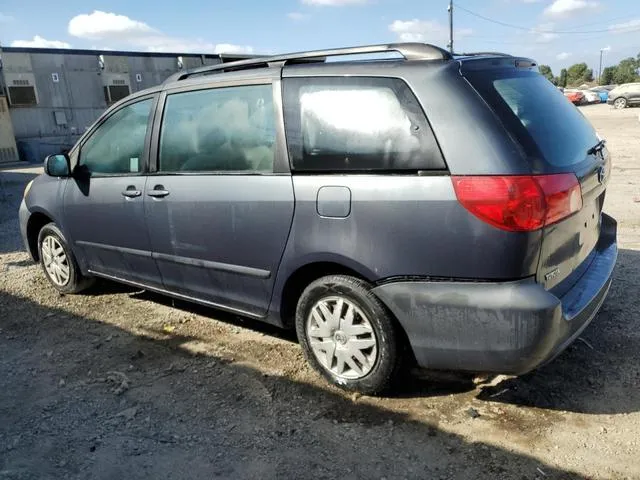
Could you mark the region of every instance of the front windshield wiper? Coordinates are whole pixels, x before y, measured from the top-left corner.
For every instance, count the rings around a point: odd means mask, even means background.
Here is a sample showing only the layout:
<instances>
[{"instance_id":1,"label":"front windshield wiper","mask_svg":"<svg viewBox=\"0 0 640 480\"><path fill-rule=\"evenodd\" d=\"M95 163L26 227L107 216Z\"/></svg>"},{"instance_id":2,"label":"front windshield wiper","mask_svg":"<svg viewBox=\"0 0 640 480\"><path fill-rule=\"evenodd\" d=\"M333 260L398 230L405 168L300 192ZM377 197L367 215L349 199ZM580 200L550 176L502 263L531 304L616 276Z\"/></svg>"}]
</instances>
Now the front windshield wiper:
<instances>
[{"instance_id":1,"label":"front windshield wiper","mask_svg":"<svg viewBox=\"0 0 640 480\"><path fill-rule=\"evenodd\" d=\"M597 144L590 148L587 152L588 155L592 155L603 150L606 144L606 140L602 139L604 140L600 140Z\"/></svg>"}]
</instances>

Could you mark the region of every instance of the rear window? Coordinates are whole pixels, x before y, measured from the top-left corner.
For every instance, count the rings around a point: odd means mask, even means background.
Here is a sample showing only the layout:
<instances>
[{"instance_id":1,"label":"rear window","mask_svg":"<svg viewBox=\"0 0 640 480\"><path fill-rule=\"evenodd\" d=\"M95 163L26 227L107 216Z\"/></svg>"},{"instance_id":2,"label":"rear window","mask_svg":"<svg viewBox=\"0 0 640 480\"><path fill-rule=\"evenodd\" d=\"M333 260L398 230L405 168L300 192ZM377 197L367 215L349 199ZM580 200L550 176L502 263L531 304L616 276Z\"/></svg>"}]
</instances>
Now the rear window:
<instances>
[{"instance_id":1,"label":"rear window","mask_svg":"<svg viewBox=\"0 0 640 480\"><path fill-rule=\"evenodd\" d=\"M597 134L589 122L577 108L543 76L534 72L520 72L512 70L504 71L473 71L467 78L501 119L506 128L521 144L530 157L542 157L547 163L560 168L572 166L585 160L588 150L598 142Z\"/></svg>"},{"instance_id":2,"label":"rear window","mask_svg":"<svg viewBox=\"0 0 640 480\"><path fill-rule=\"evenodd\" d=\"M331 78L289 78L284 80L285 122L287 139L293 171L409 171L443 169L445 165L435 139L424 113L410 89L402 80L390 78L335 77Z\"/></svg>"}]
</instances>

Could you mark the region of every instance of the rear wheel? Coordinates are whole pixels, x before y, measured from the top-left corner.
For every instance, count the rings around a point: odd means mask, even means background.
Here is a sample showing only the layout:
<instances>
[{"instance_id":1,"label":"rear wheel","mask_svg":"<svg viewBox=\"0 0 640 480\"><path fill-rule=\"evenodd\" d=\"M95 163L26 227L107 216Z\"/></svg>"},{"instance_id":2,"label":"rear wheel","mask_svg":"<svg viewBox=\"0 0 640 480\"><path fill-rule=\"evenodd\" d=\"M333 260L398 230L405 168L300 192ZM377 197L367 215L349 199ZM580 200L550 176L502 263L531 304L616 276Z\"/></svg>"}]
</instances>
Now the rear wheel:
<instances>
[{"instance_id":1,"label":"rear wheel","mask_svg":"<svg viewBox=\"0 0 640 480\"><path fill-rule=\"evenodd\" d=\"M623 109L627 107L627 101L625 98L621 97L620 97L616 99L613 104L615 109Z\"/></svg>"},{"instance_id":2,"label":"rear wheel","mask_svg":"<svg viewBox=\"0 0 640 480\"><path fill-rule=\"evenodd\" d=\"M83 276L80 271L76 261L60 229L53 223L49 223L40 230L38 237L38 250L40 263L45 274L50 283L61 293L77 293L85 289L92 283L92 279Z\"/></svg>"},{"instance_id":3,"label":"rear wheel","mask_svg":"<svg viewBox=\"0 0 640 480\"><path fill-rule=\"evenodd\" d=\"M296 312L296 327L298 338L306 357L313 367L332 383L344 389L367 394L381 393L390 387L400 367L402 354L401 341L394 321L384 305L372 292L369 284L356 278L342 275L334 275L321 278L310 284L301 295Z\"/></svg>"}]
</instances>

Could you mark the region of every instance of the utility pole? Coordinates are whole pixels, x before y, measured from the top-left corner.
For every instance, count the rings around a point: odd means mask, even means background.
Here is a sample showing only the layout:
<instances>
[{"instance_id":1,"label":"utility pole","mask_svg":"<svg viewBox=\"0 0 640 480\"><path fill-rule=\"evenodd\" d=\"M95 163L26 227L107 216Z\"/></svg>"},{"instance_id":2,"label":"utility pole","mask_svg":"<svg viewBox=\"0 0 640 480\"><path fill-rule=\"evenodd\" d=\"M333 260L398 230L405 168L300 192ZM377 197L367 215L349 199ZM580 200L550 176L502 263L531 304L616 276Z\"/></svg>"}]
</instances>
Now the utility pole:
<instances>
[{"instance_id":1,"label":"utility pole","mask_svg":"<svg viewBox=\"0 0 640 480\"><path fill-rule=\"evenodd\" d=\"M602 72L603 56L603 53L610 50L610 46L603 48L600 49L600 59L598 75L598 83L600 86L601 82Z\"/></svg>"},{"instance_id":2,"label":"utility pole","mask_svg":"<svg viewBox=\"0 0 640 480\"><path fill-rule=\"evenodd\" d=\"M454 51L453 25L453 1L451 0L449 2L448 10L449 16L449 43L448 47L452 55Z\"/></svg>"},{"instance_id":3,"label":"utility pole","mask_svg":"<svg viewBox=\"0 0 640 480\"><path fill-rule=\"evenodd\" d=\"M598 85L602 84L601 83L602 69L603 53L603 49L600 49L600 58L598 74Z\"/></svg>"}]
</instances>

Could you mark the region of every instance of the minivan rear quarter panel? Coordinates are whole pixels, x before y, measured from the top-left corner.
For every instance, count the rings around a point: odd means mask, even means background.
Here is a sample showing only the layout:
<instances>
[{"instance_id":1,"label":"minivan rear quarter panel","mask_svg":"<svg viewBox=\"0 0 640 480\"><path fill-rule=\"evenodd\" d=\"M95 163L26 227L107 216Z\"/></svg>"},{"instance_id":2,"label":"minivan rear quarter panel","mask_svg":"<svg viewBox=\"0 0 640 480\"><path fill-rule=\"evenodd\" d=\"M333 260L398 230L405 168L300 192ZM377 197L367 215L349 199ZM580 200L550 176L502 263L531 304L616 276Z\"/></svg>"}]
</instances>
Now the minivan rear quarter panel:
<instances>
[{"instance_id":1,"label":"minivan rear quarter panel","mask_svg":"<svg viewBox=\"0 0 640 480\"><path fill-rule=\"evenodd\" d=\"M370 281L378 281L391 277L413 276L469 279L500 280L519 278L536 274L540 233L521 234L502 231L487 225L469 214L457 201L450 178L445 176L388 175L294 175L293 180L296 202L294 220L281 267L291 272L306 263L333 261L355 270ZM346 187L351 193L350 214L345 218L322 217L318 212L317 203L319 189L328 186Z\"/></svg>"}]
</instances>

